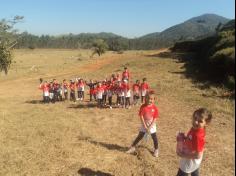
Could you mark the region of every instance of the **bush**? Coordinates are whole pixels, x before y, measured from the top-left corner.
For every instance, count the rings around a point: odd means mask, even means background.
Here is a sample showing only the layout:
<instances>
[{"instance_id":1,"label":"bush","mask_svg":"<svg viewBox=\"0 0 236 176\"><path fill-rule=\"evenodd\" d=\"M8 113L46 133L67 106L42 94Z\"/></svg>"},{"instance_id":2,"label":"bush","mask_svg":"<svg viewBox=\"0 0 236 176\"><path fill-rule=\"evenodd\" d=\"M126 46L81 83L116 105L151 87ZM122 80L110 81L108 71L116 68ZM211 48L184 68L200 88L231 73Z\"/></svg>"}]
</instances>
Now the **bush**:
<instances>
[{"instance_id":1,"label":"bush","mask_svg":"<svg viewBox=\"0 0 236 176\"><path fill-rule=\"evenodd\" d=\"M11 50L9 49L5 46L0 44L0 72L4 71L5 73L6 74L7 74L9 69L12 62L12 57Z\"/></svg>"}]
</instances>

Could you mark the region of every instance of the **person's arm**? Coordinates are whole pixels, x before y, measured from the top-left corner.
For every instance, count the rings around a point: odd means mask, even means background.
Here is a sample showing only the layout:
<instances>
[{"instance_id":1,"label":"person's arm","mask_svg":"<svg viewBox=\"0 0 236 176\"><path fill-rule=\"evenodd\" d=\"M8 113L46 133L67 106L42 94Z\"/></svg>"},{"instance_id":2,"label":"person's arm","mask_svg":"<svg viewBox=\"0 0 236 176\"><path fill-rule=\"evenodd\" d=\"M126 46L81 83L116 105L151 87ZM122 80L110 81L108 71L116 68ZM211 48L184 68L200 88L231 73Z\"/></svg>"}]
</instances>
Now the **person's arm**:
<instances>
[{"instance_id":1,"label":"person's arm","mask_svg":"<svg viewBox=\"0 0 236 176\"><path fill-rule=\"evenodd\" d=\"M148 130L148 128L146 124L142 115L140 115L140 118L141 122L146 130Z\"/></svg>"},{"instance_id":2,"label":"person's arm","mask_svg":"<svg viewBox=\"0 0 236 176\"><path fill-rule=\"evenodd\" d=\"M187 153L183 152L177 151L177 155L182 158L191 159L200 159L202 157L203 153L204 152L196 152L198 151L194 152L185 152Z\"/></svg>"},{"instance_id":3,"label":"person's arm","mask_svg":"<svg viewBox=\"0 0 236 176\"><path fill-rule=\"evenodd\" d=\"M156 122L156 119L154 117L151 123L148 127L148 130L150 130L155 122Z\"/></svg>"}]
</instances>

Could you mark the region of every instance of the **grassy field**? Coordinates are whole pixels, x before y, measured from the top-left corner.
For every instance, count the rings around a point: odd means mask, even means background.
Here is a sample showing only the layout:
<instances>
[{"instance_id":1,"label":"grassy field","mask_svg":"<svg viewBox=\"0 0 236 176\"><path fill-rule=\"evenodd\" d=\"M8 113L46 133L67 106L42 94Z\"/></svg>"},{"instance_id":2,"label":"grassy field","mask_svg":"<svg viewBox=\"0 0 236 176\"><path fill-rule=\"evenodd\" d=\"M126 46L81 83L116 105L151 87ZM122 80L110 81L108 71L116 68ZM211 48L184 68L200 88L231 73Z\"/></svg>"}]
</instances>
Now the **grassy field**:
<instances>
[{"instance_id":1,"label":"grassy field","mask_svg":"<svg viewBox=\"0 0 236 176\"><path fill-rule=\"evenodd\" d=\"M200 89L201 86L194 84L184 76L183 64L171 58L162 58L154 57L159 51L128 51L122 54L108 52L100 57L90 58L91 50L51 50L15 50L14 55L14 62L8 76L0 75L0 176L70 176L89 175L106 176L112 175L119 176L174 176L177 172L179 159L175 153L175 136L177 131L181 130L187 132L191 126L191 117L194 110L202 106L212 110L214 117L212 124L207 128L206 149L201 168L201 175L210 176L234 175L235 145L235 135L234 101L215 96L215 92L222 92L219 88L211 87L207 89ZM125 109L98 109L88 106L87 102L74 104L68 101L54 104L45 105L40 103L42 93L38 88L40 77L49 80L55 78L61 81L65 78L70 79L76 77L91 78L99 80L109 76L113 73L121 72L124 65L128 66L132 74L133 81L146 77L150 85L157 93L157 98L160 115L158 122L158 134L160 150L160 158L153 158L151 152L153 148L152 141L144 141L140 144L136 155L129 155L124 153L138 133L139 121L137 114L139 107L134 107L129 110Z\"/></svg>"}]
</instances>

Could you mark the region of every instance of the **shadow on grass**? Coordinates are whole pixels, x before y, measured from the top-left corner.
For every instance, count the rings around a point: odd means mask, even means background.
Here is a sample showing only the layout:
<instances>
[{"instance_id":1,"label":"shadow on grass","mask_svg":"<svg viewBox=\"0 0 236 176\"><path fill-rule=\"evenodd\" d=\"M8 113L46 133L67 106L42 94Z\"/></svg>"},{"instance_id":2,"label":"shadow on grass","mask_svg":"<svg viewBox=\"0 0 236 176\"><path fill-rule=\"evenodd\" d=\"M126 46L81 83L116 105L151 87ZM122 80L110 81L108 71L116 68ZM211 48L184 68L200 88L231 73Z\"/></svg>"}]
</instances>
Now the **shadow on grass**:
<instances>
[{"instance_id":1,"label":"shadow on grass","mask_svg":"<svg viewBox=\"0 0 236 176\"><path fill-rule=\"evenodd\" d=\"M24 103L31 104L47 104L45 103L41 100L29 100Z\"/></svg>"},{"instance_id":2,"label":"shadow on grass","mask_svg":"<svg viewBox=\"0 0 236 176\"><path fill-rule=\"evenodd\" d=\"M85 103L87 104L76 104L74 105L72 104L67 108L71 109L75 109L88 108L93 108L97 107L97 104L89 103Z\"/></svg>"},{"instance_id":3,"label":"shadow on grass","mask_svg":"<svg viewBox=\"0 0 236 176\"><path fill-rule=\"evenodd\" d=\"M103 172L101 171L95 171L89 168L82 168L78 170L78 174L80 174L82 176L114 176L112 174Z\"/></svg>"},{"instance_id":4,"label":"shadow on grass","mask_svg":"<svg viewBox=\"0 0 236 176\"><path fill-rule=\"evenodd\" d=\"M221 78L216 74L218 73L209 72L209 68L206 67L207 64L206 64L204 59L198 57L196 53L188 52L189 53L183 52L175 52L167 51L169 52L165 52L157 54L149 55L148 57L170 58L176 59L176 63L184 63L183 67L181 68L185 70L183 71L177 72L173 71L169 71L169 73L176 74L181 74L185 76L186 78L191 79L195 86L196 87L202 90L208 89L211 87L221 87L223 83L222 82L223 78ZM212 97L227 98L234 99L235 97L235 92L231 91L229 91L226 89L224 94L220 95L211 95Z\"/></svg>"},{"instance_id":5,"label":"shadow on grass","mask_svg":"<svg viewBox=\"0 0 236 176\"><path fill-rule=\"evenodd\" d=\"M103 142L99 142L91 139L92 138L86 137L84 138L78 137L78 140L83 141L89 142L89 143L103 147L109 150L114 150L122 152L124 152L128 150L128 147L124 147L116 144L111 144Z\"/></svg>"}]
</instances>

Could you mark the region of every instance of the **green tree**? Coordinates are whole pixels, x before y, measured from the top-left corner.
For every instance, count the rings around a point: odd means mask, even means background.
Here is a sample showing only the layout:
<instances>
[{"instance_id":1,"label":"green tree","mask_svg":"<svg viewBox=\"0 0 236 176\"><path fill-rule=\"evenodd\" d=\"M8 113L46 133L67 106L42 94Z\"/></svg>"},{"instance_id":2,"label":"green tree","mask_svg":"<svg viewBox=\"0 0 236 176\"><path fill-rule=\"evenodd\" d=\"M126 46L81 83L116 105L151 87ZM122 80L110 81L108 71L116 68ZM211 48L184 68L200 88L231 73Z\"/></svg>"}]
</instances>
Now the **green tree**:
<instances>
[{"instance_id":1,"label":"green tree","mask_svg":"<svg viewBox=\"0 0 236 176\"><path fill-rule=\"evenodd\" d=\"M5 73L6 74L7 74L12 61L12 57L11 50L2 44L0 44L0 72L4 71Z\"/></svg>"},{"instance_id":2,"label":"green tree","mask_svg":"<svg viewBox=\"0 0 236 176\"><path fill-rule=\"evenodd\" d=\"M12 58L11 49L17 44L16 37L17 30L16 30L13 28L15 24L22 20L25 17L20 16L16 16L11 20L2 19L0 22L0 72L4 71L5 73L6 74L7 74L9 69L12 62Z\"/></svg>"},{"instance_id":3,"label":"green tree","mask_svg":"<svg viewBox=\"0 0 236 176\"><path fill-rule=\"evenodd\" d=\"M108 48L108 47L107 43L103 42L105 41L101 39L96 39L98 40L95 40L93 44L93 49L92 47L93 51L93 54L91 55L98 54L100 56L105 53Z\"/></svg>"}]
</instances>

